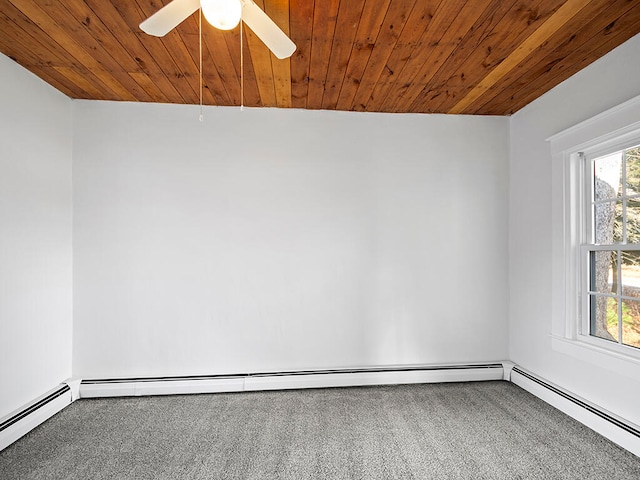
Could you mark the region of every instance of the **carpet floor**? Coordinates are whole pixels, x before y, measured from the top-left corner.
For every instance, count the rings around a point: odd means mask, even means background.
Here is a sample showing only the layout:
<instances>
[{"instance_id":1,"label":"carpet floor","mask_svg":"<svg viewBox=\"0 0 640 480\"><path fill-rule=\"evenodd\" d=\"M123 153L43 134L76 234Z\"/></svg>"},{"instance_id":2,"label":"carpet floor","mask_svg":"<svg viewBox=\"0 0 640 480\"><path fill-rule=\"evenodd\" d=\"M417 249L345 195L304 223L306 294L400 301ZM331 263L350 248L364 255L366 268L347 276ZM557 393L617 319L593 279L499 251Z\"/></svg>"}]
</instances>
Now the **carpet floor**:
<instances>
[{"instance_id":1,"label":"carpet floor","mask_svg":"<svg viewBox=\"0 0 640 480\"><path fill-rule=\"evenodd\" d=\"M457 383L179 396L90 399L77 401L0 453L0 480L55 479L194 479L475 479L640 479L640 458L624 450L511 383L498 381L492 382Z\"/></svg>"}]
</instances>

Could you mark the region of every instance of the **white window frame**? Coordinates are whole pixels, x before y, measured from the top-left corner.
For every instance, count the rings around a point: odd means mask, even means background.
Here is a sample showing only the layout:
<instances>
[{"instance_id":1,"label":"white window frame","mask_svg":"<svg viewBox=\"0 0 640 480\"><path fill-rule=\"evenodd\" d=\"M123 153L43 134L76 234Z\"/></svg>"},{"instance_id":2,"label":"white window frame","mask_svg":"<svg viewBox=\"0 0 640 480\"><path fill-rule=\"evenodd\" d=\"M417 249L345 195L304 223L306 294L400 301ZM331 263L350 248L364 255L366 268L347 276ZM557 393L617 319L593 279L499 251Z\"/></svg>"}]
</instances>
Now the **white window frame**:
<instances>
[{"instance_id":1,"label":"white window frame","mask_svg":"<svg viewBox=\"0 0 640 480\"><path fill-rule=\"evenodd\" d=\"M552 319L551 330L552 348L560 352L621 373L636 376L640 365L640 349L622 345L590 335L588 321L588 280L585 268L586 250L590 248L585 243L590 225L590 207L587 182L591 177L586 170L589 163L583 157L596 158L640 144L640 96L555 135L549 139L552 159L552 270Z\"/></svg>"}]
</instances>

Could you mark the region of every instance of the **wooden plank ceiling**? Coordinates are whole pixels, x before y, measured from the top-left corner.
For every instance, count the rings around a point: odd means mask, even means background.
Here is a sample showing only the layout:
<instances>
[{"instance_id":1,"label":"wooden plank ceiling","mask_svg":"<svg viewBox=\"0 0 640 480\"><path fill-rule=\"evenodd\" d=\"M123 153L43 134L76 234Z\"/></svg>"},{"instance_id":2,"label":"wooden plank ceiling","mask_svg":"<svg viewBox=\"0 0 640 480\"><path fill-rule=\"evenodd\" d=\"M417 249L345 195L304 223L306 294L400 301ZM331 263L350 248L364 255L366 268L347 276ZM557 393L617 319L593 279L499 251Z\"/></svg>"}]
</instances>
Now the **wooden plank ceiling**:
<instances>
[{"instance_id":1,"label":"wooden plank ceiling","mask_svg":"<svg viewBox=\"0 0 640 480\"><path fill-rule=\"evenodd\" d=\"M391 112L483 114L510 115L640 31L640 0L255 0L299 47L290 59L277 60L248 28L243 29L243 61L241 70L240 28L227 32L218 31L203 21L203 103L210 105L240 105L241 87L240 74L243 70L244 106ZM198 14L193 15L162 39L143 34L137 25L170 0L0 0L0 51L72 98L192 104L199 103L199 51Z\"/></svg>"}]
</instances>

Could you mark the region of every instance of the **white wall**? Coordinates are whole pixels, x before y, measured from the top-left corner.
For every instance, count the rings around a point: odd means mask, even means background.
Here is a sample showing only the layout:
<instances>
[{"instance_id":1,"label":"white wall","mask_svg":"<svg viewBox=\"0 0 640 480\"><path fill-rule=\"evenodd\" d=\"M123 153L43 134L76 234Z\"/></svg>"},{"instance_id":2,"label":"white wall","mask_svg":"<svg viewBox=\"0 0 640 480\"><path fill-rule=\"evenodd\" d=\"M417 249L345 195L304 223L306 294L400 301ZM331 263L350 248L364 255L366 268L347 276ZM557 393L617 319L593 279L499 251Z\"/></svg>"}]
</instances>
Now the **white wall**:
<instances>
[{"instance_id":1,"label":"white wall","mask_svg":"<svg viewBox=\"0 0 640 480\"><path fill-rule=\"evenodd\" d=\"M602 366L595 356L587 359L561 353L551 347L552 295L552 254L553 218L561 220L562 212L552 211L552 186L561 184L552 165L549 145L546 138L640 94L640 36L636 36L609 54L569 79L511 117L509 245L510 257L510 358L522 366L640 425L640 411L637 407L637 400L640 396L640 365L630 365L625 371Z\"/></svg>"},{"instance_id":2,"label":"white wall","mask_svg":"<svg viewBox=\"0 0 640 480\"><path fill-rule=\"evenodd\" d=\"M74 108L74 374L85 378L160 375L205 374L374 365L487 361L504 359L507 354L507 192L508 118L411 115L388 115L292 110L207 108L204 123L199 123L197 107L77 101Z\"/></svg>"},{"instance_id":3,"label":"white wall","mask_svg":"<svg viewBox=\"0 0 640 480\"><path fill-rule=\"evenodd\" d=\"M72 101L0 53L0 386L0 418L52 388L71 375L72 297L71 206Z\"/></svg>"}]
</instances>

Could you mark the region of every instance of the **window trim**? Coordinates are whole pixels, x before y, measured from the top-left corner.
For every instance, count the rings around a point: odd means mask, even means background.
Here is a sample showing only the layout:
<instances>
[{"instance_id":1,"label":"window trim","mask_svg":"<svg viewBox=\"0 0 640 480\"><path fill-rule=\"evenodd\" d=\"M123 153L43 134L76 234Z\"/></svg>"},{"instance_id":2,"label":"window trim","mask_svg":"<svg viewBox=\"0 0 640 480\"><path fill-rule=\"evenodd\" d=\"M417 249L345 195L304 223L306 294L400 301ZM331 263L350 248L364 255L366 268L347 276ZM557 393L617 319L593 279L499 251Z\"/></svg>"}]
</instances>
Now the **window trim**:
<instances>
[{"instance_id":1,"label":"window trim","mask_svg":"<svg viewBox=\"0 0 640 480\"><path fill-rule=\"evenodd\" d=\"M621 345L582 333L582 327L585 297L583 288L585 279L582 240L586 238L586 225L583 210L585 204L586 180L585 169L588 163L581 159L581 153L593 158L624 149L640 142L640 95L622 104L546 139L550 144L552 163L552 297L551 345L555 350L618 371L635 370L640 363L640 349ZM602 362L602 354L608 358L608 362ZM585 349L592 352L585 355Z\"/></svg>"}]
</instances>

